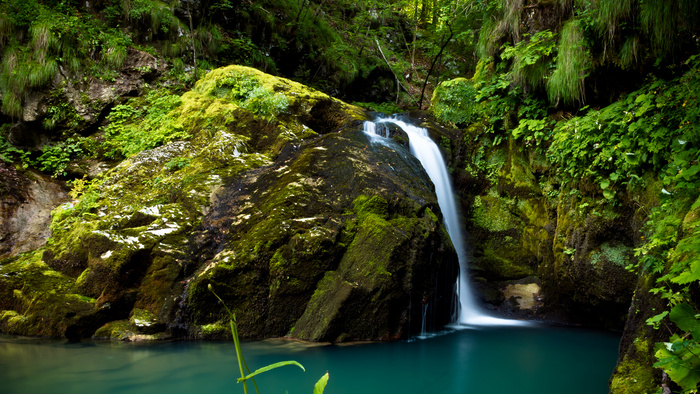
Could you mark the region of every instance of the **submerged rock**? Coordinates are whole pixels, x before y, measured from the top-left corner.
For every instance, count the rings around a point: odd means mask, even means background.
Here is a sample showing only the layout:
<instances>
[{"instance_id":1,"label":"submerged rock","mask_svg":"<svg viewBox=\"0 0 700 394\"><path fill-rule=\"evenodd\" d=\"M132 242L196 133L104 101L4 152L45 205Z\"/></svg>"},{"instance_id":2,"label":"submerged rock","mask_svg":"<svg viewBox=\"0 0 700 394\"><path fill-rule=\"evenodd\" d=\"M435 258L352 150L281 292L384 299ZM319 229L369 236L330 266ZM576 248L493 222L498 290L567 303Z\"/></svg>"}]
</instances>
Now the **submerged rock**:
<instances>
[{"instance_id":1,"label":"submerged rock","mask_svg":"<svg viewBox=\"0 0 700 394\"><path fill-rule=\"evenodd\" d=\"M226 310L207 289L210 284L236 315L241 336L254 338L288 336L311 340L370 340L401 338L420 330L422 305L429 303L435 326L447 322L453 284L457 273L455 253L443 228L433 187L419 163L402 146L372 146L361 130L362 111L302 85L243 67L232 66L210 72L163 120L160 127L173 129L183 139L132 156L76 192L83 193L78 202L61 206L53 212L52 236L44 250L32 254L31 271L22 257L2 266L0 281L0 330L17 334L62 336L74 339L93 336L132 340L161 338L165 336L211 338L229 336Z\"/></svg>"}]
</instances>

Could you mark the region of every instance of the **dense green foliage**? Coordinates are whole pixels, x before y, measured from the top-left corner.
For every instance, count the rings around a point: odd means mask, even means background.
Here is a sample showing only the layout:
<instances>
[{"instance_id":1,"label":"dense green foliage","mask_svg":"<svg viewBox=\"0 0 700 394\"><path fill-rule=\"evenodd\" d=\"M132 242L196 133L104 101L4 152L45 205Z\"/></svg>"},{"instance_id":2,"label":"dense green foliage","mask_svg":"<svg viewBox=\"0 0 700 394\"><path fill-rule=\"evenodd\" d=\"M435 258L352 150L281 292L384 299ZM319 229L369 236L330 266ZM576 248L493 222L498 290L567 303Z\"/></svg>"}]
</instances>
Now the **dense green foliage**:
<instances>
[{"instance_id":1,"label":"dense green foliage","mask_svg":"<svg viewBox=\"0 0 700 394\"><path fill-rule=\"evenodd\" d=\"M104 144L105 156L115 159L126 157L138 152L155 147L170 141L187 138L189 134L184 131L181 125L168 121L167 115L175 108L181 104L180 96L168 94L167 90L153 92L145 97L142 104L134 103L116 106L108 116L109 124L105 128L105 140Z\"/></svg>"},{"instance_id":2,"label":"dense green foliage","mask_svg":"<svg viewBox=\"0 0 700 394\"><path fill-rule=\"evenodd\" d=\"M619 210L632 205L646 222L635 244L635 260L627 268L652 283L650 295L666 305L665 310L647 311L648 323L658 330L658 338L667 338L653 346L637 346L631 351L639 360L658 359L640 368L622 362L619 373L624 375L614 381L614 392L636 392L641 389L630 382L637 380L653 385L652 367L661 368L683 392L695 392L700 381L700 333L700 301L697 290L700 285L700 175L700 58L697 38L700 9L695 1L557 1L550 9L536 2L508 0L481 3L481 10L493 19L484 24L479 41L480 60L472 80L478 107L460 105L460 98L474 94L460 91L463 81L445 82L436 90L432 110L441 121L453 124L479 113L475 123L483 129L470 127L464 138L479 139L478 129L493 146L502 146L508 140L517 142L523 151L545 156L551 169L544 184L550 198L572 198ZM485 160L472 164L495 182L493 164ZM579 212L602 215L585 203L578 203ZM648 338L637 336L634 343L648 343ZM572 255L577 251L565 248L563 254Z\"/></svg>"}]
</instances>

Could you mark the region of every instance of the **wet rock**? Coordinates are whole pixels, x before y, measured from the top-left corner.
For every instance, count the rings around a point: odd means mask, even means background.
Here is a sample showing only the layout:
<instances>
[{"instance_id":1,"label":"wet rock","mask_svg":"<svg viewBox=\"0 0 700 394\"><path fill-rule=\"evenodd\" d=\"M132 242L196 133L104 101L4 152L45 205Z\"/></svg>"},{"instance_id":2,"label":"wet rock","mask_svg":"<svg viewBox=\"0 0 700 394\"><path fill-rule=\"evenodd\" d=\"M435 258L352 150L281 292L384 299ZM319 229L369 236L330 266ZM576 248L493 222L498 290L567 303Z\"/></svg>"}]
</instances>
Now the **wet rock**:
<instances>
[{"instance_id":1,"label":"wet rock","mask_svg":"<svg viewBox=\"0 0 700 394\"><path fill-rule=\"evenodd\" d=\"M469 241L473 248L473 261L470 267L474 277L483 278L482 290L491 292L505 281L516 281L533 276L541 282L541 295L546 303L531 310L530 317L617 329L623 327L635 287L636 276L623 268L636 260L632 252L639 223L629 206L613 207L597 195L572 189L578 185L561 185L553 183L545 156L535 147L522 146L512 139L494 146L491 137L475 124L465 131L468 137L452 138L454 160L465 170L455 171L455 186L463 201L463 209L469 219L466 224ZM504 295L506 303L493 296L484 297L509 315L521 308L520 298Z\"/></svg>"},{"instance_id":2,"label":"wet rock","mask_svg":"<svg viewBox=\"0 0 700 394\"><path fill-rule=\"evenodd\" d=\"M190 309L186 317L198 325L210 325L223 317L221 309L206 288L210 283L224 299L230 299L239 322L239 331L246 336L261 337L286 335L311 340L335 341L341 339L389 339L403 337L419 322L419 308L412 310L409 305L419 305L423 297L432 299L443 308L443 320L437 324L446 322L450 288L455 272L447 263L454 253L446 244L439 220L432 210L437 210L437 202L419 165L407 151L371 145L359 128L327 135L297 149L265 171L250 173L243 182L222 189L217 195L210 214L203 222L206 231L214 234L199 239L222 240L205 248L219 252L206 256L202 269L193 276L188 289ZM443 285L441 294L430 287L439 281Z\"/></svg>"},{"instance_id":3,"label":"wet rock","mask_svg":"<svg viewBox=\"0 0 700 394\"><path fill-rule=\"evenodd\" d=\"M26 272L23 257L4 267L0 279L0 330L31 335L65 336L74 339L94 336L126 339L159 338L164 326L166 336L214 338L228 336L228 313L207 288L211 285L237 317L241 336L256 338L288 335L311 340L395 339L420 330L421 303L428 302L434 310L432 324L437 325L447 322L457 263L454 251L443 228L433 186L418 163L403 147L372 145L361 130L362 111L302 85L243 67L231 66L208 73L163 120L162 127L172 127L188 138L133 155L113 168L95 176L76 203L65 204L54 211L51 243L31 255L36 269ZM62 285L36 308L22 302L30 293L41 294L54 283L33 278L59 278ZM36 314L56 307L54 302L62 302L58 314ZM154 327L139 323L143 314ZM46 329L36 326L40 318ZM81 302L64 303L77 297Z\"/></svg>"}]
</instances>

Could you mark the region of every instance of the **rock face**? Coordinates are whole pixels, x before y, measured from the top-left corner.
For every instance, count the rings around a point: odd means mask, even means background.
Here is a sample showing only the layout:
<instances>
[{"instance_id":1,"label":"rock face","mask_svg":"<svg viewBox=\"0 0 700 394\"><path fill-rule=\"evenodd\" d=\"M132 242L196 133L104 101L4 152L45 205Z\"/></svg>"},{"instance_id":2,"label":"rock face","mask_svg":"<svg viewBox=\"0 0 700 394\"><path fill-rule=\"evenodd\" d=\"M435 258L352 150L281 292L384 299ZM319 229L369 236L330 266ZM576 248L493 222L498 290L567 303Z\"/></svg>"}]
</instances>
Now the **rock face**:
<instances>
[{"instance_id":1,"label":"rock face","mask_svg":"<svg viewBox=\"0 0 700 394\"><path fill-rule=\"evenodd\" d=\"M226 310L208 289L209 284L236 315L241 336L253 338L287 336L316 341L400 339L420 330L423 303L430 304L433 325L446 324L457 270L456 254L444 229L431 183L417 161L401 145L372 145L361 130L362 111L288 80L271 77L253 69L233 66L209 72L166 118L162 127L177 127L191 137L136 154L80 190L82 195L78 203L63 205L53 213L52 237L44 249L6 262L0 268L0 329L5 333L60 336L76 339L90 336L126 339L155 339L167 336L209 338L229 336Z\"/></svg>"},{"instance_id":2,"label":"rock face","mask_svg":"<svg viewBox=\"0 0 700 394\"><path fill-rule=\"evenodd\" d=\"M0 258L15 256L20 253L28 252L41 247L50 236L51 210L62 203L66 202L69 198L65 190L59 183L38 174L22 174L17 172L15 168L0 162L0 172L2 176L0 180Z\"/></svg>"},{"instance_id":3,"label":"rock face","mask_svg":"<svg viewBox=\"0 0 700 394\"><path fill-rule=\"evenodd\" d=\"M129 48L127 58L122 68L112 81L92 77L84 80L67 76L61 72L53 81L50 92L33 92L26 99L21 120L12 128L8 137L14 145L29 148L34 148L48 142L51 137L51 129L58 127L63 127L81 131L95 128L113 105L126 97L139 95L143 92L144 86L164 71L164 66L153 56L145 52Z\"/></svg>"},{"instance_id":4,"label":"rock face","mask_svg":"<svg viewBox=\"0 0 700 394\"><path fill-rule=\"evenodd\" d=\"M602 198L586 197L569 191L587 186L558 184L542 152L536 147L526 147L512 140L494 146L491 135L484 133L479 124L475 124L457 134L434 127L435 133L441 133L451 144L449 148L453 158L455 188L461 197L463 211L468 219L466 226L472 251L472 276L485 303L506 315L559 321L622 330L637 282L637 276L624 268L635 261L633 250L642 221L628 201L621 207L613 207ZM537 284L542 289L527 297L517 296L513 299L513 285Z\"/></svg>"}]
</instances>

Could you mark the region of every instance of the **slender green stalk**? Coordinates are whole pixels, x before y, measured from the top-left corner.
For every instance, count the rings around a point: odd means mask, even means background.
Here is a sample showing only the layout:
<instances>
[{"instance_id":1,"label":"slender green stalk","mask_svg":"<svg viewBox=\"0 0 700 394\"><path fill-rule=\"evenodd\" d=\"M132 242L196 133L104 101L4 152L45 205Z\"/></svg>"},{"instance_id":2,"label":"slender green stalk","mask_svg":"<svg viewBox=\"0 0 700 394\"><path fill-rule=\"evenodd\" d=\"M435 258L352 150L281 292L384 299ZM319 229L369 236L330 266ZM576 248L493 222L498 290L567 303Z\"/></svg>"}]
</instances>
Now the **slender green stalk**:
<instances>
[{"instance_id":1,"label":"slender green stalk","mask_svg":"<svg viewBox=\"0 0 700 394\"><path fill-rule=\"evenodd\" d=\"M261 368L252 373L247 365L243 356L238 333L235 314L230 310L219 296L215 293L211 284L209 284L208 289L223 305L230 317L230 326L235 348L239 369L241 376L237 381L243 383L244 394L248 394L247 381L252 380L256 393L259 394L259 390L254 378L256 375L287 365L296 365L305 371L304 367L299 363L295 361L283 361L271 364ZM328 379L328 373L326 373L317 383L314 389L314 394L322 394Z\"/></svg>"},{"instance_id":2,"label":"slender green stalk","mask_svg":"<svg viewBox=\"0 0 700 394\"><path fill-rule=\"evenodd\" d=\"M243 366L243 357L238 336L237 327L236 323L235 323L233 318L230 319L230 324L233 338L237 357L238 361L239 369L241 374L241 378L243 379L245 378L245 374ZM248 394L247 388L247 384L246 380L242 380L243 388L245 394Z\"/></svg>"}]
</instances>

